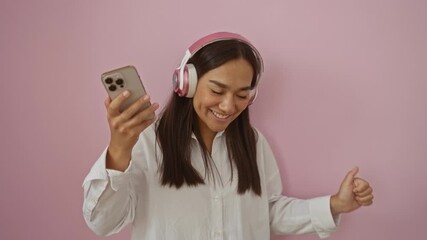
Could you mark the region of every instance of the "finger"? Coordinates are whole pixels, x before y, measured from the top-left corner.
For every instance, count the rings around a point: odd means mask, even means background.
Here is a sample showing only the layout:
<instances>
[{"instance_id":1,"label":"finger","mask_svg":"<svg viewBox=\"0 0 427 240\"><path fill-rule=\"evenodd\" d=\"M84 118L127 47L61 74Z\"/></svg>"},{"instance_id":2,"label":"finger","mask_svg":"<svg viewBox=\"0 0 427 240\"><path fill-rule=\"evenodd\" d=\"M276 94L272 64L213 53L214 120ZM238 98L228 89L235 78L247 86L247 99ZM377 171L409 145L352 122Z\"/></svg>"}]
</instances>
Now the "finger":
<instances>
[{"instance_id":1,"label":"finger","mask_svg":"<svg viewBox=\"0 0 427 240\"><path fill-rule=\"evenodd\" d=\"M373 192L373 190L370 186L369 188L361 192L357 192L354 194L358 197L364 197L372 194Z\"/></svg>"},{"instance_id":2,"label":"finger","mask_svg":"<svg viewBox=\"0 0 427 240\"><path fill-rule=\"evenodd\" d=\"M130 106L122 112L122 115L121 115L124 120L126 120L130 119L136 114L145 106L150 106L150 98L148 95L144 95L144 96L140 98Z\"/></svg>"},{"instance_id":3,"label":"finger","mask_svg":"<svg viewBox=\"0 0 427 240\"><path fill-rule=\"evenodd\" d=\"M151 117L151 118L138 123L138 124L133 126L129 126L128 131L129 135L133 136L137 136L141 134L141 132L142 132L153 123L154 123L157 118L158 117L153 114L151 114L155 117Z\"/></svg>"},{"instance_id":4,"label":"finger","mask_svg":"<svg viewBox=\"0 0 427 240\"><path fill-rule=\"evenodd\" d=\"M154 103L151 105L146 109L135 115L126 123L126 127L131 128L138 126L145 123L145 122L149 122L147 126L151 124L155 119L156 118L155 111L159 108L159 104L155 103Z\"/></svg>"},{"instance_id":5,"label":"finger","mask_svg":"<svg viewBox=\"0 0 427 240\"><path fill-rule=\"evenodd\" d=\"M349 185L353 185L353 181L359 170L359 168L358 167L354 167L353 169L348 172L343 181L343 184Z\"/></svg>"},{"instance_id":6,"label":"finger","mask_svg":"<svg viewBox=\"0 0 427 240\"><path fill-rule=\"evenodd\" d=\"M104 104L107 110L108 110L108 108L111 102L111 99L108 95L104 101Z\"/></svg>"},{"instance_id":7,"label":"finger","mask_svg":"<svg viewBox=\"0 0 427 240\"><path fill-rule=\"evenodd\" d=\"M118 95L115 99L110 102L108 109L108 114L113 117L114 116L116 116L120 114L120 108L121 104L125 101L125 99L129 97L131 93L127 90L122 93L123 94Z\"/></svg>"},{"instance_id":8,"label":"finger","mask_svg":"<svg viewBox=\"0 0 427 240\"><path fill-rule=\"evenodd\" d=\"M141 133L143 131L149 126L156 121L157 117L158 116L155 116L149 120L147 120L143 122L135 127L138 132Z\"/></svg>"},{"instance_id":9,"label":"finger","mask_svg":"<svg viewBox=\"0 0 427 240\"><path fill-rule=\"evenodd\" d=\"M369 188L370 187L368 182L360 178L355 178L353 181L355 187L353 191L356 192L362 192Z\"/></svg>"},{"instance_id":10,"label":"finger","mask_svg":"<svg viewBox=\"0 0 427 240\"><path fill-rule=\"evenodd\" d=\"M369 196L361 197L356 197L355 199L358 203L359 204L364 206L368 206L372 204L373 202L374 196L372 195L367 195Z\"/></svg>"}]
</instances>

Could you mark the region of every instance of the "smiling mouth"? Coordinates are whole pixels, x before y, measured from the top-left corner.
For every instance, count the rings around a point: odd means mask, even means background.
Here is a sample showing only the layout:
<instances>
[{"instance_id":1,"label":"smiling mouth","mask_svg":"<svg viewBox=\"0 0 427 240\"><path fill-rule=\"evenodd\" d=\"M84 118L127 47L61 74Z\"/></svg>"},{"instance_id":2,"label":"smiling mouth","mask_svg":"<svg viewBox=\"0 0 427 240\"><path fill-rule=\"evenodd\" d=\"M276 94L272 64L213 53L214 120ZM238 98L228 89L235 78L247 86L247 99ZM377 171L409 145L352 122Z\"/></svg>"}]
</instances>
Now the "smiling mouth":
<instances>
[{"instance_id":1,"label":"smiling mouth","mask_svg":"<svg viewBox=\"0 0 427 240\"><path fill-rule=\"evenodd\" d=\"M210 110L214 116L220 119L226 119L230 116L232 115L224 115L219 113L212 110Z\"/></svg>"}]
</instances>

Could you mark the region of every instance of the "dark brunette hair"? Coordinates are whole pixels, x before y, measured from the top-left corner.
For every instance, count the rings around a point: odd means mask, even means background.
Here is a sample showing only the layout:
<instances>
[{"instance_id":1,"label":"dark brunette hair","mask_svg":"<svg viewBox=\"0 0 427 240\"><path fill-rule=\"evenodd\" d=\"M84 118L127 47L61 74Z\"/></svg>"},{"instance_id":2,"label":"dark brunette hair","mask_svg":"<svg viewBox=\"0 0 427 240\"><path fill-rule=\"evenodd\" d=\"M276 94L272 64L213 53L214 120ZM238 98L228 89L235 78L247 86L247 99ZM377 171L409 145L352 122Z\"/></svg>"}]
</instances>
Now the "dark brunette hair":
<instances>
[{"instance_id":1,"label":"dark brunette hair","mask_svg":"<svg viewBox=\"0 0 427 240\"><path fill-rule=\"evenodd\" d=\"M206 173L210 173L214 177L214 164L208 152L207 148L202 140L198 125L197 116L193 107L192 98L180 97L177 94L173 93L168 103L161 113L160 119L157 123L156 134L162 153L162 161L160 162L161 180L162 185L174 186L179 189L184 183L190 186L196 186L199 184L204 184L204 179L195 168L191 165L191 143L192 133L194 133L199 142L203 151L203 156ZM256 144L257 138L255 130L251 126L249 118L249 110L247 107L224 131L231 166L235 165L238 175L238 193L242 194L251 189L256 195L261 195L261 191L260 178L256 158ZM250 63L253 69L253 76L251 87L254 88L257 83L257 78L261 70L261 59L248 44L242 42L237 40L221 40L205 46L201 49L188 61L195 66L199 78L209 71L218 67L229 61L239 59L245 59Z\"/></svg>"}]
</instances>

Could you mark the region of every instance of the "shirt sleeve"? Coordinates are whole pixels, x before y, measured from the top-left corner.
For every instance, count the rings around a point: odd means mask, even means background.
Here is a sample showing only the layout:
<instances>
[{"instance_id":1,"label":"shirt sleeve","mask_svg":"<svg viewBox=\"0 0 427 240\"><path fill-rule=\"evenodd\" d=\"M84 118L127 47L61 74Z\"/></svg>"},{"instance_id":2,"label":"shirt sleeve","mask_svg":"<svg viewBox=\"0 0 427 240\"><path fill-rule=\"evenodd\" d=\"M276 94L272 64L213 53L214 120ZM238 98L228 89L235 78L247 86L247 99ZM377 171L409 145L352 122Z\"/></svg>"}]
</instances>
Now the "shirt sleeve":
<instances>
[{"instance_id":1,"label":"shirt sleeve","mask_svg":"<svg viewBox=\"0 0 427 240\"><path fill-rule=\"evenodd\" d=\"M99 158L95 163L86 177L83 183L84 194L83 211L84 218L88 226L98 235L107 236L118 232L128 224L133 221L135 210L136 197L132 189L131 179L132 165L132 160L126 171L122 172L114 170L106 169L106 148Z\"/></svg>"},{"instance_id":2,"label":"shirt sleeve","mask_svg":"<svg viewBox=\"0 0 427 240\"><path fill-rule=\"evenodd\" d=\"M311 199L300 199L284 196L282 194L282 185L280 173L274 156L270 147L265 138L259 133L259 153L264 162L263 170L265 175L266 193L269 201L270 227L272 233L282 235L289 234L293 235L298 234L316 233L320 238L324 238L328 237L336 230L339 218L333 219L330 209L330 196L324 196Z\"/></svg>"},{"instance_id":3,"label":"shirt sleeve","mask_svg":"<svg viewBox=\"0 0 427 240\"><path fill-rule=\"evenodd\" d=\"M306 200L287 197L285 196L279 196L270 200L270 224L272 233L277 234L298 234L317 233L320 238L327 238L335 231L337 224L330 213L329 208L329 196L320 197Z\"/></svg>"}]
</instances>

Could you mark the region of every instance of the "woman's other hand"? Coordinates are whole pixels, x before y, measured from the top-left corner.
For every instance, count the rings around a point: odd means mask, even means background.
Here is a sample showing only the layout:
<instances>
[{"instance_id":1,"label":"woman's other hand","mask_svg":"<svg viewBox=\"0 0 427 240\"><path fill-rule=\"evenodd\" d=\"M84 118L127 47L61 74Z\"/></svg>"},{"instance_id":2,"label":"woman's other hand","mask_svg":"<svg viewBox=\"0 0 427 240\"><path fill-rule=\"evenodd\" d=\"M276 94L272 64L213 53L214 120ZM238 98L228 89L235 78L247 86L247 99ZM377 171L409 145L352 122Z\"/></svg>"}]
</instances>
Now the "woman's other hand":
<instances>
[{"instance_id":1,"label":"woman's other hand","mask_svg":"<svg viewBox=\"0 0 427 240\"><path fill-rule=\"evenodd\" d=\"M351 212L363 206L370 206L373 202L373 190L367 181L361 178L356 177L359 170L357 166L347 173L347 174L342 182L338 192L331 197L331 209L332 215L338 215L336 214Z\"/></svg>"}]
</instances>

